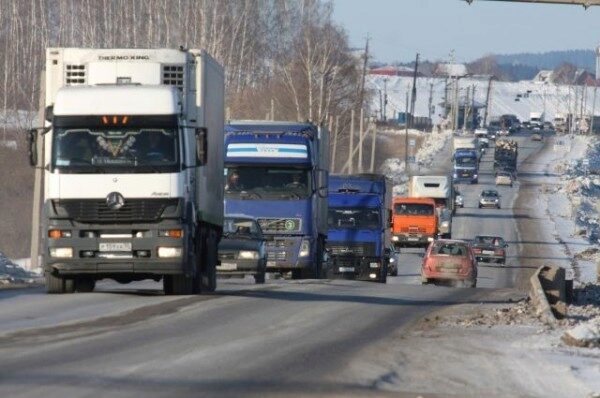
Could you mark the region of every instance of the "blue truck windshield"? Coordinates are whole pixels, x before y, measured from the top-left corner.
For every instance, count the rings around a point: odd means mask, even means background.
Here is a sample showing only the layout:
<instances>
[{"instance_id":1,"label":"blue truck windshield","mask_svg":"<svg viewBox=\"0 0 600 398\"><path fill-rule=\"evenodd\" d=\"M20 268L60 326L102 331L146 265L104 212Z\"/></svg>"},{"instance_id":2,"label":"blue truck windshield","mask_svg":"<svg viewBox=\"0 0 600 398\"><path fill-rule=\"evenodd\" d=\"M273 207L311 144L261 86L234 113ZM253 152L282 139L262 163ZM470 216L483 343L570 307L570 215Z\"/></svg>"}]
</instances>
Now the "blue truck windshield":
<instances>
[{"instance_id":1,"label":"blue truck windshield","mask_svg":"<svg viewBox=\"0 0 600 398\"><path fill-rule=\"evenodd\" d=\"M173 172L179 169L177 128L134 128L126 127L70 128L55 128L53 134L52 167L63 172L91 173L104 172L110 173L163 172Z\"/></svg>"},{"instance_id":2,"label":"blue truck windshield","mask_svg":"<svg viewBox=\"0 0 600 398\"><path fill-rule=\"evenodd\" d=\"M455 165L459 167L475 167L477 163L477 159L474 157L459 157L455 158Z\"/></svg>"},{"instance_id":3,"label":"blue truck windshield","mask_svg":"<svg viewBox=\"0 0 600 398\"><path fill-rule=\"evenodd\" d=\"M328 214L328 227L331 229L378 229L380 226L380 218L378 209L361 208L343 208L329 207Z\"/></svg>"},{"instance_id":4,"label":"blue truck windshield","mask_svg":"<svg viewBox=\"0 0 600 398\"><path fill-rule=\"evenodd\" d=\"M310 170L294 168L280 167L265 167L241 166L239 167L228 167L227 170L225 192L226 198L270 199L297 199L308 198L312 192Z\"/></svg>"}]
</instances>

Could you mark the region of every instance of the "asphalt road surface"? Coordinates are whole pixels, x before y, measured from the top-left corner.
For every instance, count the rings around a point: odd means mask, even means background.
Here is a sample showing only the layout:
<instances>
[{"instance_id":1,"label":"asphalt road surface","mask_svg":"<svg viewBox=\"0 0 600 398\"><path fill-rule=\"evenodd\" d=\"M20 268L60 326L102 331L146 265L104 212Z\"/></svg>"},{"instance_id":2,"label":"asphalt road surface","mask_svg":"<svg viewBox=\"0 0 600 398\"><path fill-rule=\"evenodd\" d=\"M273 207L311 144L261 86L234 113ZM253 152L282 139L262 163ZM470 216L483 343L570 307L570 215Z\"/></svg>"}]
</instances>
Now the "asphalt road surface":
<instances>
[{"instance_id":1,"label":"asphalt road surface","mask_svg":"<svg viewBox=\"0 0 600 398\"><path fill-rule=\"evenodd\" d=\"M256 286L249 280L220 280L217 295L165 297L158 283L146 282L124 285L108 282L99 283L95 293L66 295L45 295L42 288L0 291L0 397L53 397L228 396L363 396L368 395L403 396L375 390L377 375L368 383L353 362L368 363L367 348L376 343L403 344L394 336L428 314L451 304L485 301L491 289L517 286L532 270L519 267L518 218L514 218L511 207L519 191L519 182L513 188L501 187L502 209L477 209L477 197L481 190L493 186L491 155L483 157L480 184L460 186L465 198L465 208L458 211L454 221L454 237L469 239L478 234L499 234L510 243L507 267L480 265L477 289L420 285L421 249L408 249L403 252L398 277L388 279L388 284L350 281L305 281L269 280L264 286ZM530 142L528 137L517 137L520 145L520 160L533 156L543 145Z\"/></svg>"}]
</instances>

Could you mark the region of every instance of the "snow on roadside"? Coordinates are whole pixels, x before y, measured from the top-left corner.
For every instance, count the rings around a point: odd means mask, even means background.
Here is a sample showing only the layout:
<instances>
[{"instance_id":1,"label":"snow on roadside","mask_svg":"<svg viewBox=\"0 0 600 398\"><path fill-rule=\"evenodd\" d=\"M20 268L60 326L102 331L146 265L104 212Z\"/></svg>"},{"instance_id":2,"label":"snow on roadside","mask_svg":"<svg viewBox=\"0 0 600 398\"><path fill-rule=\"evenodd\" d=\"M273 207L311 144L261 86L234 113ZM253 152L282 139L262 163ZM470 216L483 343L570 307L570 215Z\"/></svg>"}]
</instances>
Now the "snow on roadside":
<instances>
[{"instance_id":1,"label":"snow on roadside","mask_svg":"<svg viewBox=\"0 0 600 398\"><path fill-rule=\"evenodd\" d=\"M420 133L426 136L415 156L416 163L418 164L420 169L424 168L426 169L432 166L438 154L446 145L452 133L449 129L439 133L434 132L430 133ZM392 179L394 186L393 195L406 195L408 178L405 171L406 166L404 160L400 158L389 158L383 164L381 170L388 178ZM412 135L415 133L411 131Z\"/></svg>"}]
</instances>

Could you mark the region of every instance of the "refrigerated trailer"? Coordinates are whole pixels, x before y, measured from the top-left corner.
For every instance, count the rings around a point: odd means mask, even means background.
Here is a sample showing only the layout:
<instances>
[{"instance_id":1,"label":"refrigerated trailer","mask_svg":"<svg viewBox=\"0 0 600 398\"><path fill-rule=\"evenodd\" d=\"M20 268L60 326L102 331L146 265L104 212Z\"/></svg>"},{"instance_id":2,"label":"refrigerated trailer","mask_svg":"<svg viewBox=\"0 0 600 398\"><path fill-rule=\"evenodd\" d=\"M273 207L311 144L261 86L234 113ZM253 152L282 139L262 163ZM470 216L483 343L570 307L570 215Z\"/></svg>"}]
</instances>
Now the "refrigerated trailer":
<instances>
[{"instance_id":1,"label":"refrigerated trailer","mask_svg":"<svg viewBox=\"0 0 600 398\"><path fill-rule=\"evenodd\" d=\"M30 162L44 168L44 200L41 214L43 247L42 257L48 293L64 293L93 290L97 279L110 278L122 283L145 279L162 280L166 294L183 294L216 290L217 247L222 233L223 207L223 177L224 76L222 67L203 50L48 48L46 54L45 79L45 127L29 132ZM37 140L43 140L43 155L36 157Z\"/></svg>"}]
</instances>

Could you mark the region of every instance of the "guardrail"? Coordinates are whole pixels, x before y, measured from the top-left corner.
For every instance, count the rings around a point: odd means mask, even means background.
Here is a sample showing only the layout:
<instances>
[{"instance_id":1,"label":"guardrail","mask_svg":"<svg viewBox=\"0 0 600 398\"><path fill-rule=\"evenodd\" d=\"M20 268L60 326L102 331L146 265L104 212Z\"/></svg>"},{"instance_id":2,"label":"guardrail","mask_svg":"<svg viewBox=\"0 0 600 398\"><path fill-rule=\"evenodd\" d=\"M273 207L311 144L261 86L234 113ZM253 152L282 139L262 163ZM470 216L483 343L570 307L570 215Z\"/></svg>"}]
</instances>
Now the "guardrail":
<instances>
[{"instance_id":1,"label":"guardrail","mask_svg":"<svg viewBox=\"0 0 600 398\"><path fill-rule=\"evenodd\" d=\"M549 324L554 324L559 319L563 319L567 314L567 303L566 274L564 268L555 266L540 266L530 279L530 296L535 307L537 315L545 322Z\"/></svg>"}]
</instances>

